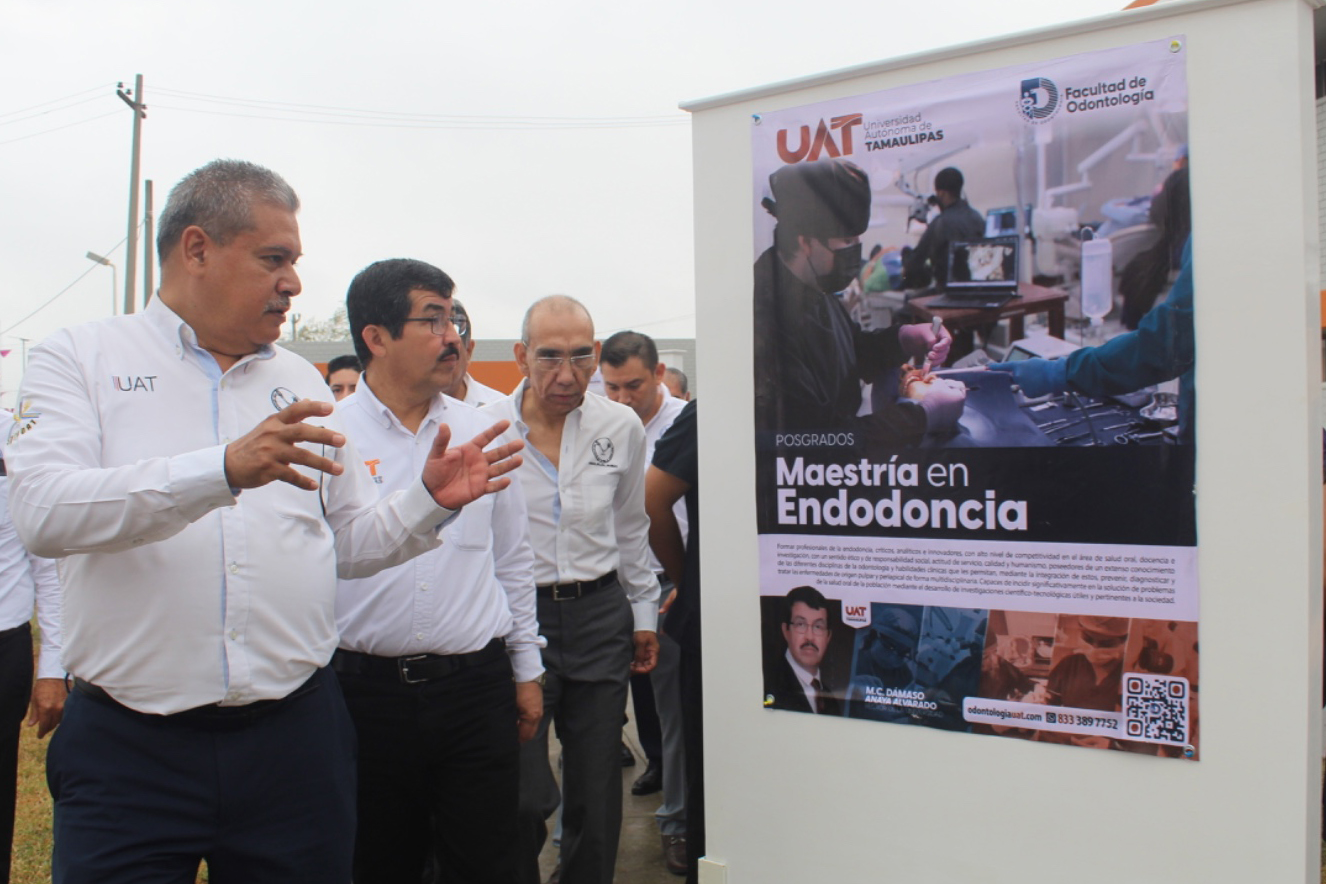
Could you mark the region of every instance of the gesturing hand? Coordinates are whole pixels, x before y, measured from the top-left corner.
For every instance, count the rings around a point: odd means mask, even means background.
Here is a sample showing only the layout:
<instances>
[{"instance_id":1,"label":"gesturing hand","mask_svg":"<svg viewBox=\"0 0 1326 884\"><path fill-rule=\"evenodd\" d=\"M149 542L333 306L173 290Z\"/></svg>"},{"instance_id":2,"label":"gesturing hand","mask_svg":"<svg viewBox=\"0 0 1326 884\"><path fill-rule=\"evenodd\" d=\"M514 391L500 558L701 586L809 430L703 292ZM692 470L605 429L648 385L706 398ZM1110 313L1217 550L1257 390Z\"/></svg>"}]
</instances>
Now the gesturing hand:
<instances>
[{"instance_id":1,"label":"gesturing hand","mask_svg":"<svg viewBox=\"0 0 1326 884\"><path fill-rule=\"evenodd\" d=\"M307 418L324 417L332 413L333 404L311 400L300 400L264 420L246 435L226 446L224 458L226 480L232 488L256 488L278 480L309 491L318 489L318 481L302 474L293 465L301 465L333 475L342 474L344 467L333 460L299 447L298 443L304 442L340 448L345 444L345 437L336 431L302 422Z\"/></svg>"},{"instance_id":2,"label":"gesturing hand","mask_svg":"<svg viewBox=\"0 0 1326 884\"><path fill-rule=\"evenodd\" d=\"M509 421L501 421L476 436L469 442L449 448L451 432L447 424L440 425L422 472L422 481L438 505L454 511L488 493L492 493L507 487L511 480L503 475L520 466L522 459L515 454L524 447L524 441L516 440L487 451L483 449L508 428Z\"/></svg>"}]
</instances>

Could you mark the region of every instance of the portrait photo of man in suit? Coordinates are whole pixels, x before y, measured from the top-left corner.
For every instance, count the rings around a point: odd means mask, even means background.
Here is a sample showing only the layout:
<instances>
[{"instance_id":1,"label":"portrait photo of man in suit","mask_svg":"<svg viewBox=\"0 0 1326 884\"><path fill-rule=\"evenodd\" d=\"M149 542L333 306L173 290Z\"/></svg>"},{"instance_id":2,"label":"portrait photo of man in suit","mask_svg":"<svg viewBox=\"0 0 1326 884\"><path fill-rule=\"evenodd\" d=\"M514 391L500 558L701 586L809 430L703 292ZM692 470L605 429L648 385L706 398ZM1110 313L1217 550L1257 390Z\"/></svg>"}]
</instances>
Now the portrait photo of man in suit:
<instances>
[{"instance_id":1,"label":"portrait photo of man in suit","mask_svg":"<svg viewBox=\"0 0 1326 884\"><path fill-rule=\"evenodd\" d=\"M800 586L791 590L782 601L782 618L780 632L786 647L782 653L766 667L766 690L765 703L767 707L830 715L842 715L841 697L835 690L822 666L832 635L830 624L829 600L818 590L810 586Z\"/></svg>"}]
</instances>

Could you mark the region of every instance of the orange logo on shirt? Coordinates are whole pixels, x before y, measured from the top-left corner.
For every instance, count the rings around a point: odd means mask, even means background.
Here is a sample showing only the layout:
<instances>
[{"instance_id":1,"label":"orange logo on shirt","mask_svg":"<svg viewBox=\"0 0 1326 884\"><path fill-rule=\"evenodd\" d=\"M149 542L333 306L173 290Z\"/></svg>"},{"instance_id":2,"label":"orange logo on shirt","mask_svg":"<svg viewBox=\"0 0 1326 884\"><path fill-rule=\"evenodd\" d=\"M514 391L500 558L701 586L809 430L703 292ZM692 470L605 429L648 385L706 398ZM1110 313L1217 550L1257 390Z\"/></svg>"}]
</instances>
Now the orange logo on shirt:
<instances>
[{"instance_id":1,"label":"orange logo on shirt","mask_svg":"<svg viewBox=\"0 0 1326 884\"><path fill-rule=\"evenodd\" d=\"M371 476L377 477L376 467L381 463L380 459L375 459L363 461L368 468Z\"/></svg>"}]
</instances>

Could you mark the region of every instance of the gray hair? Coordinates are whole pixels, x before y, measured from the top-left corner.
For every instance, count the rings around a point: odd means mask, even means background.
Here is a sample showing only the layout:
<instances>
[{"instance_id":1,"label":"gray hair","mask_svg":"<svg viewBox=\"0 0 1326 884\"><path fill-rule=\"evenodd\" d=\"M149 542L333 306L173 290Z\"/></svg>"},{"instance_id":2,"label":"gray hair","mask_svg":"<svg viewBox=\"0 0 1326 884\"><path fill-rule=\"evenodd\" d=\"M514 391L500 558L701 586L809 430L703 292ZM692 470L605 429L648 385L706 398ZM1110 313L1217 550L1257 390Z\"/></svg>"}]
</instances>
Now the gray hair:
<instances>
[{"instance_id":1,"label":"gray hair","mask_svg":"<svg viewBox=\"0 0 1326 884\"><path fill-rule=\"evenodd\" d=\"M157 239L158 259L164 261L168 252L179 242L185 229L191 226L201 227L218 244L225 245L236 235L253 227L251 207L257 203L270 203L296 213L300 206L299 198L287 182L274 172L252 163L238 160L216 160L186 175L172 190L160 218Z\"/></svg>"},{"instance_id":2,"label":"gray hair","mask_svg":"<svg viewBox=\"0 0 1326 884\"><path fill-rule=\"evenodd\" d=\"M521 342L528 347L530 340L530 329L532 317L539 309L543 308L556 312L571 312L578 311L593 325L592 317L587 308L578 300L570 296L562 294L556 294L543 297L533 303L527 310L522 321L521 332Z\"/></svg>"}]
</instances>

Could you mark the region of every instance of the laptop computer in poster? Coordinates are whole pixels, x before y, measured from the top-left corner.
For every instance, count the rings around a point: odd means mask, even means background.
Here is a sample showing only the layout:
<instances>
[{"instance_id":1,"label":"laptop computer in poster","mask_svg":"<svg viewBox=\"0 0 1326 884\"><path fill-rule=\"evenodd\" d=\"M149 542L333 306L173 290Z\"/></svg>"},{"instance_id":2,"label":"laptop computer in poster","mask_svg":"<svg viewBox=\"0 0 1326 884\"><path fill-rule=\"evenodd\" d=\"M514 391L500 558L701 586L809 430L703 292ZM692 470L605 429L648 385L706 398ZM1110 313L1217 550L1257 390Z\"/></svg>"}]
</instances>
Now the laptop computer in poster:
<instances>
[{"instance_id":1,"label":"laptop computer in poster","mask_svg":"<svg viewBox=\"0 0 1326 884\"><path fill-rule=\"evenodd\" d=\"M943 294L927 303L928 308L984 309L1001 307L1018 295L1019 261L1019 236L1005 235L962 242L950 242L947 260L948 277Z\"/></svg>"}]
</instances>

